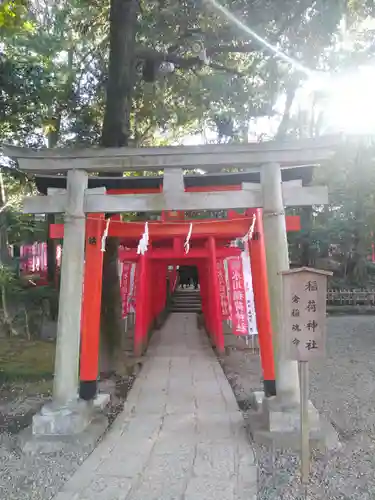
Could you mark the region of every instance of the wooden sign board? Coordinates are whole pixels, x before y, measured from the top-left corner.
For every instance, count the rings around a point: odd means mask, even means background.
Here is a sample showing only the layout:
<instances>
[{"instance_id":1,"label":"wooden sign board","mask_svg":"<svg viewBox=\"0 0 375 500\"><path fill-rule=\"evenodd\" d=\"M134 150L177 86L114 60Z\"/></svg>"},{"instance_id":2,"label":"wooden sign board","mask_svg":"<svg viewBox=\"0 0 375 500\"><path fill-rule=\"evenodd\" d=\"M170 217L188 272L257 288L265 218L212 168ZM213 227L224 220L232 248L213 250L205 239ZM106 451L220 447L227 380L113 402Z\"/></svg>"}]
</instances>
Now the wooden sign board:
<instances>
[{"instance_id":1,"label":"wooden sign board","mask_svg":"<svg viewBox=\"0 0 375 500\"><path fill-rule=\"evenodd\" d=\"M283 326L285 330L286 352L288 359L300 361L308 361L325 355L326 311L326 301L327 279L332 273L305 267L291 270L282 273L283 285Z\"/></svg>"}]
</instances>

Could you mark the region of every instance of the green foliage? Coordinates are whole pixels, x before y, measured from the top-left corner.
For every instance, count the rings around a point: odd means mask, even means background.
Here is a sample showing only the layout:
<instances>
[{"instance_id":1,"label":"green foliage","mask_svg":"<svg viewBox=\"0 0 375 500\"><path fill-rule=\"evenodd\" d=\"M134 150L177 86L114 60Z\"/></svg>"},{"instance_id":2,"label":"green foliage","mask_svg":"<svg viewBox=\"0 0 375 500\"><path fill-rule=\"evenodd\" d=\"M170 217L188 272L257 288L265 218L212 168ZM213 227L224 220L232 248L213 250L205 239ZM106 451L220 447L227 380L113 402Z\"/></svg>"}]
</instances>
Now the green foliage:
<instances>
[{"instance_id":1,"label":"green foliage","mask_svg":"<svg viewBox=\"0 0 375 500\"><path fill-rule=\"evenodd\" d=\"M333 271L341 280L341 285L366 286L369 282L373 281L374 265L368 261L372 254L372 243L375 243L375 167L374 163L375 153L374 145L361 143L356 145L349 143L331 163L315 170L314 183L328 186L330 204L326 207L313 207L311 221L302 220L303 229L299 234L289 235L292 261L300 263L304 240L309 248L310 264L319 267L326 267Z\"/></svg>"},{"instance_id":2,"label":"green foliage","mask_svg":"<svg viewBox=\"0 0 375 500\"><path fill-rule=\"evenodd\" d=\"M28 31L32 29L32 24L27 18L28 10L27 5L27 1L23 0L3 0L0 5L0 33L9 35L21 30L26 30Z\"/></svg>"},{"instance_id":3,"label":"green foliage","mask_svg":"<svg viewBox=\"0 0 375 500\"><path fill-rule=\"evenodd\" d=\"M276 100L290 80L291 69L278 62L245 34L233 29L229 22L198 2L143 2L138 23L131 129L133 142L138 145L180 140L188 133L197 133L210 126L216 129L212 119L217 115L233 117L241 140L246 139L249 121L260 116L271 116L276 113L274 107ZM6 44L0 67L4 81L3 104L0 108L0 137L39 147L45 143L46 136L56 134L58 144L93 144L99 141L103 115L108 56L108 3L73 0L60 2L56 5L41 1L32 7L33 30L13 36L12 43ZM343 13L341 2L316 2L313 8L310 3L272 0L266 4L231 3L229 8L259 33L308 66L316 67L324 48L329 45ZM144 83L142 70L145 62L159 63L164 60L172 61L177 69L171 74L157 73L155 83ZM195 42L204 44L209 60L208 65L204 65L194 50Z\"/></svg>"},{"instance_id":4,"label":"green foliage","mask_svg":"<svg viewBox=\"0 0 375 500\"><path fill-rule=\"evenodd\" d=\"M291 91L293 103L294 92L307 76L280 60L203 2L165 0L158 2L141 2L137 27L130 115L131 145L164 145L180 141L188 135L217 129L217 118L232 118L236 134L228 140L247 141L249 125L261 117L280 122L284 111L277 104L280 96ZM108 81L109 2L76 0L26 2L15 0L2 2L0 6L0 27L2 38L0 61L0 141L35 147L77 146L99 144L105 107L105 92ZM255 31L308 69L338 69L372 56L374 46L368 33L349 50L341 48L339 24L346 15L349 30L355 30L367 16L374 15L373 2L310 1L272 0L265 2L227 1L227 8ZM291 249L296 260L300 259L301 249L308 242L314 258L327 257L331 245L338 246L342 265L349 280L364 282L368 269L366 263L374 222L372 151L368 150L362 158L339 158L328 170L321 170L317 181L329 184L332 203L326 211L316 207L301 234L292 236ZM21 214L20 203L22 196L34 190L32 181L23 177L8 163L2 161L7 205L0 222L7 233L8 243L17 244L46 239L45 226L30 216ZM320 124L311 119L311 113L307 111L291 121L286 119L281 135L309 136L319 134ZM167 60L175 65L175 72L165 74L157 70L154 82L144 82L145 62L158 67ZM208 59L204 64L194 46L204 45ZM138 214L127 214L128 218L143 218Z\"/></svg>"}]
</instances>

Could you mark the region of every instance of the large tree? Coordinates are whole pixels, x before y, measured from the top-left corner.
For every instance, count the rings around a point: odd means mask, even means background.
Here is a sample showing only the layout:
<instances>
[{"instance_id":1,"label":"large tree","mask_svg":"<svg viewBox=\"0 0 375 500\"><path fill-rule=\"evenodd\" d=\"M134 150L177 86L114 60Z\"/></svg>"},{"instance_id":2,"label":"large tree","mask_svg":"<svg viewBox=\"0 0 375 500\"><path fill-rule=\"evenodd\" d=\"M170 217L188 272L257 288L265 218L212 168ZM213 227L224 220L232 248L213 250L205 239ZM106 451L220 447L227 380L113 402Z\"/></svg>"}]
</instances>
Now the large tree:
<instances>
[{"instance_id":1,"label":"large tree","mask_svg":"<svg viewBox=\"0 0 375 500\"><path fill-rule=\"evenodd\" d=\"M112 0L110 7L109 55L108 76L106 88L106 100L101 141L103 147L128 147L130 135L130 116L132 109L132 101L135 73L135 45L137 29L139 4L138 0ZM102 352L107 370L113 364L114 350L121 338L122 324L120 290L118 271L118 240L114 238L108 238L104 257L103 280L102 309Z\"/></svg>"}]
</instances>

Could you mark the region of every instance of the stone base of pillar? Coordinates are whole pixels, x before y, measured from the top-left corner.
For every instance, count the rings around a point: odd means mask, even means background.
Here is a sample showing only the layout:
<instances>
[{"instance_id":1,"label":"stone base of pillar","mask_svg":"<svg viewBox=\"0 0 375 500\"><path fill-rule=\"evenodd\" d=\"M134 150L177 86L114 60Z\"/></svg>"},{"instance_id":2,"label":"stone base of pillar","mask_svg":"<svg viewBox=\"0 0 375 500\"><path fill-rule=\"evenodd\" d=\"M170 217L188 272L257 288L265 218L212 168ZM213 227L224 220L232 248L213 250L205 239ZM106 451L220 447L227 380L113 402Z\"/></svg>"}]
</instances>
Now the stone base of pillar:
<instances>
[{"instance_id":1,"label":"stone base of pillar","mask_svg":"<svg viewBox=\"0 0 375 500\"><path fill-rule=\"evenodd\" d=\"M262 391L255 391L251 393L250 392L250 397L249 397L251 408L256 411L259 411L262 407L263 401L265 397L265 393Z\"/></svg>"},{"instance_id":2,"label":"stone base of pillar","mask_svg":"<svg viewBox=\"0 0 375 500\"><path fill-rule=\"evenodd\" d=\"M82 446L94 447L96 443L106 430L108 426L108 419L102 412L109 402L110 398L109 394L100 393L92 402L87 402L78 400L67 406L62 407L52 403L44 406L38 414L34 415L31 426L23 430L18 437L18 445L22 452L26 454L48 453L57 452L73 441L82 443Z\"/></svg>"},{"instance_id":3,"label":"stone base of pillar","mask_svg":"<svg viewBox=\"0 0 375 500\"><path fill-rule=\"evenodd\" d=\"M92 403L83 401L77 401L67 406L59 406L53 403L44 406L38 414L34 415L32 422L32 434L36 436L62 436L78 434L84 431L91 421L94 415Z\"/></svg>"},{"instance_id":4,"label":"stone base of pillar","mask_svg":"<svg viewBox=\"0 0 375 500\"><path fill-rule=\"evenodd\" d=\"M57 453L66 449L70 450L72 445L83 448L89 452L93 450L99 440L107 430L109 422L106 416L97 414L82 433L71 435L33 435L31 427L29 427L20 432L17 438L17 443L18 447L24 455L36 455L53 453Z\"/></svg>"},{"instance_id":5,"label":"stone base of pillar","mask_svg":"<svg viewBox=\"0 0 375 500\"><path fill-rule=\"evenodd\" d=\"M251 434L255 442L273 448L298 450L300 447L300 410L299 405L287 406L280 404L276 397L265 398L263 392L254 392L252 395L252 407L255 411L250 414L248 418L249 428ZM322 451L339 449L340 445L337 433L331 424L324 419L310 401L309 406L310 434L310 443L312 448Z\"/></svg>"}]
</instances>

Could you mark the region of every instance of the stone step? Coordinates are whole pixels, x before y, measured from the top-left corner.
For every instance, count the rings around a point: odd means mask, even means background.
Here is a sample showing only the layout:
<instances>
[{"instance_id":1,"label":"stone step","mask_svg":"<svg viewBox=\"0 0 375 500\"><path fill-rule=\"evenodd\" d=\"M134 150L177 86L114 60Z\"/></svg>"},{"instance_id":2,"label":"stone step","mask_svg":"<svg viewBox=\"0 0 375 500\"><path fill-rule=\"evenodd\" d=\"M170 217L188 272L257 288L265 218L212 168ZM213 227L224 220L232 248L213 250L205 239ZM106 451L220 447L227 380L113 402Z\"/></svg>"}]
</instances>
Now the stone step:
<instances>
[{"instance_id":1,"label":"stone step","mask_svg":"<svg viewBox=\"0 0 375 500\"><path fill-rule=\"evenodd\" d=\"M187 302L172 302L172 306L181 307L199 307L201 306L201 302L193 302L195 303Z\"/></svg>"},{"instance_id":2,"label":"stone step","mask_svg":"<svg viewBox=\"0 0 375 500\"><path fill-rule=\"evenodd\" d=\"M200 299L196 299L190 298L191 299L185 298L172 298L172 301L176 303L200 303L201 301Z\"/></svg>"},{"instance_id":3,"label":"stone step","mask_svg":"<svg viewBox=\"0 0 375 500\"><path fill-rule=\"evenodd\" d=\"M188 309L201 309L201 304L192 304L194 305L188 304L171 304L171 308Z\"/></svg>"},{"instance_id":4,"label":"stone step","mask_svg":"<svg viewBox=\"0 0 375 500\"><path fill-rule=\"evenodd\" d=\"M201 306L201 302L193 302L195 303L189 302L172 302L173 307L174 306L181 307L187 306L185 307L199 307Z\"/></svg>"},{"instance_id":5,"label":"stone step","mask_svg":"<svg viewBox=\"0 0 375 500\"><path fill-rule=\"evenodd\" d=\"M200 297L172 297L172 301L173 300L181 302L188 301L199 302L201 301Z\"/></svg>"},{"instance_id":6,"label":"stone step","mask_svg":"<svg viewBox=\"0 0 375 500\"><path fill-rule=\"evenodd\" d=\"M200 297L200 294L201 293L192 291L193 292L176 292L172 295L174 296L185 297Z\"/></svg>"},{"instance_id":7,"label":"stone step","mask_svg":"<svg viewBox=\"0 0 375 500\"><path fill-rule=\"evenodd\" d=\"M173 298L172 303L179 304L199 304L202 302L199 300L174 300Z\"/></svg>"},{"instance_id":8,"label":"stone step","mask_svg":"<svg viewBox=\"0 0 375 500\"><path fill-rule=\"evenodd\" d=\"M198 292L193 291L189 292L176 292L172 295L177 296L195 296L200 297L200 293Z\"/></svg>"},{"instance_id":9,"label":"stone step","mask_svg":"<svg viewBox=\"0 0 375 500\"><path fill-rule=\"evenodd\" d=\"M201 312L201 309L173 309L172 308L171 313L195 313L197 314Z\"/></svg>"}]
</instances>

